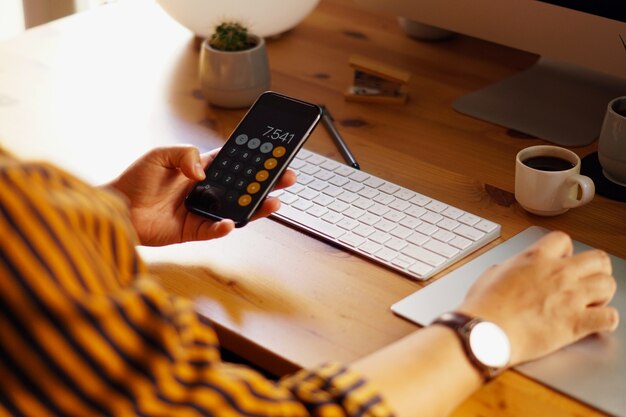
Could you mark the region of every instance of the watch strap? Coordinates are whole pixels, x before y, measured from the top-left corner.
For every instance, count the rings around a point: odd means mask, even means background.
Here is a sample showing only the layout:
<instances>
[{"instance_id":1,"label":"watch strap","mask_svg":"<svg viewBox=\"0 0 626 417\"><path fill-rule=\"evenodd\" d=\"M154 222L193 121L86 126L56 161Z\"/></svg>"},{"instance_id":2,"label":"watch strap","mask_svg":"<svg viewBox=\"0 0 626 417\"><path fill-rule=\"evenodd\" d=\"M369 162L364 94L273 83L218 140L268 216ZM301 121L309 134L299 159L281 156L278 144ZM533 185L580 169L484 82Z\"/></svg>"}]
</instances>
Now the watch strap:
<instances>
[{"instance_id":1,"label":"watch strap","mask_svg":"<svg viewBox=\"0 0 626 417\"><path fill-rule=\"evenodd\" d=\"M443 314L434 320L430 325L442 325L454 330L460 341L464 351L470 363L480 374L484 382L487 382L500 374L505 369L489 366L480 361L474 354L470 345L469 336L472 329L475 325L483 321L479 318L472 317L463 313L457 312L448 312Z\"/></svg>"}]
</instances>

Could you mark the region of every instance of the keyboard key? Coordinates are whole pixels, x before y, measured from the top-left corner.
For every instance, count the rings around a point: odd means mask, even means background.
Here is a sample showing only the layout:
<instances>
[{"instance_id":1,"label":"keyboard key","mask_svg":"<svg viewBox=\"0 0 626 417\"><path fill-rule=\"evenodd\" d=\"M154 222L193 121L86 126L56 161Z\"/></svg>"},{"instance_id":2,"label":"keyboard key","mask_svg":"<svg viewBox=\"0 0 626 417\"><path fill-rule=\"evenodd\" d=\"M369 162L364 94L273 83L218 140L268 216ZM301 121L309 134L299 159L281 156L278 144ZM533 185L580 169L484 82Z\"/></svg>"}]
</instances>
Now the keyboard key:
<instances>
[{"instance_id":1,"label":"keyboard key","mask_svg":"<svg viewBox=\"0 0 626 417\"><path fill-rule=\"evenodd\" d=\"M324 207L322 207L314 203L313 207L309 208L306 212L311 215L315 217L320 217L327 213L328 211L329 210Z\"/></svg>"},{"instance_id":2,"label":"keyboard key","mask_svg":"<svg viewBox=\"0 0 626 417\"><path fill-rule=\"evenodd\" d=\"M383 247L379 244L368 240L359 246L359 249L369 254L373 254L381 249Z\"/></svg>"},{"instance_id":3,"label":"keyboard key","mask_svg":"<svg viewBox=\"0 0 626 417\"><path fill-rule=\"evenodd\" d=\"M459 252L459 250L445 243L439 241L435 239L431 239L423 245L424 248L432 251L433 252L446 257L447 258L453 257L455 255Z\"/></svg>"},{"instance_id":4,"label":"keyboard key","mask_svg":"<svg viewBox=\"0 0 626 417\"><path fill-rule=\"evenodd\" d=\"M334 175L329 181L332 185L334 185L338 187L341 187L348 183L350 181L346 178L338 175Z\"/></svg>"},{"instance_id":5,"label":"keyboard key","mask_svg":"<svg viewBox=\"0 0 626 417\"><path fill-rule=\"evenodd\" d=\"M364 184L373 188L377 188L381 186L385 181L381 179L376 177L371 176L366 180L365 180Z\"/></svg>"},{"instance_id":6,"label":"keyboard key","mask_svg":"<svg viewBox=\"0 0 626 417\"><path fill-rule=\"evenodd\" d=\"M356 219L362 216L365 212L364 210L357 208L353 206L350 206L347 210L343 211L343 215Z\"/></svg>"},{"instance_id":7,"label":"keyboard key","mask_svg":"<svg viewBox=\"0 0 626 417\"><path fill-rule=\"evenodd\" d=\"M385 193L389 194L393 194L400 189L400 187L394 184L390 183L386 182L388 183L384 183L382 186L378 187L379 190Z\"/></svg>"},{"instance_id":8,"label":"keyboard key","mask_svg":"<svg viewBox=\"0 0 626 417\"><path fill-rule=\"evenodd\" d=\"M347 230L351 230L360 225L361 223L353 219L346 217L344 217L341 221L337 222L337 226L341 227L343 229Z\"/></svg>"},{"instance_id":9,"label":"keyboard key","mask_svg":"<svg viewBox=\"0 0 626 417\"><path fill-rule=\"evenodd\" d=\"M360 224L360 225L353 229L352 228L352 232L358 235L363 237L367 237L375 232L375 229L372 227L364 224Z\"/></svg>"},{"instance_id":10,"label":"keyboard key","mask_svg":"<svg viewBox=\"0 0 626 417\"><path fill-rule=\"evenodd\" d=\"M465 213L460 217L457 220L467 225L472 226L479 222L481 219L477 216L473 215L469 213Z\"/></svg>"},{"instance_id":11,"label":"keyboard key","mask_svg":"<svg viewBox=\"0 0 626 417\"><path fill-rule=\"evenodd\" d=\"M415 194L415 193L409 190L402 188L401 189L394 193L394 196L402 200L408 200L412 198Z\"/></svg>"},{"instance_id":12,"label":"keyboard key","mask_svg":"<svg viewBox=\"0 0 626 417\"><path fill-rule=\"evenodd\" d=\"M358 199L353 202L353 205L359 208L366 210L371 207L374 203L374 202L369 199L363 197L359 197Z\"/></svg>"},{"instance_id":13,"label":"keyboard key","mask_svg":"<svg viewBox=\"0 0 626 417\"><path fill-rule=\"evenodd\" d=\"M328 195L332 197L336 197L342 193L344 191L340 188L332 185L329 185L328 187L323 190L323 193Z\"/></svg>"},{"instance_id":14,"label":"keyboard key","mask_svg":"<svg viewBox=\"0 0 626 417\"><path fill-rule=\"evenodd\" d=\"M498 225L490 221L486 220L482 220L473 226L480 230L486 233L488 233L494 230L498 227Z\"/></svg>"},{"instance_id":15,"label":"keyboard key","mask_svg":"<svg viewBox=\"0 0 626 417\"><path fill-rule=\"evenodd\" d=\"M280 200L282 204L290 205L291 204L295 202L298 198L296 195L286 192L280 196Z\"/></svg>"},{"instance_id":16,"label":"keyboard key","mask_svg":"<svg viewBox=\"0 0 626 417\"><path fill-rule=\"evenodd\" d=\"M418 275L418 276L425 277L429 275L433 269L433 267L422 262L418 261L417 261L409 267L409 271Z\"/></svg>"},{"instance_id":17,"label":"keyboard key","mask_svg":"<svg viewBox=\"0 0 626 417\"><path fill-rule=\"evenodd\" d=\"M337 197L340 200L347 203L352 203L358 199L358 195L353 192L347 191L345 191Z\"/></svg>"},{"instance_id":18,"label":"keyboard key","mask_svg":"<svg viewBox=\"0 0 626 417\"><path fill-rule=\"evenodd\" d=\"M375 253L375 256L386 261L390 261L398 256L398 253L395 251L385 247L382 248L382 249Z\"/></svg>"},{"instance_id":19,"label":"keyboard key","mask_svg":"<svg viewBox=\"0 0 626 417\"><path fill-rule=\"evenodd\" d=\"M392 264L404 269L410 267L416 261L408 257L402 255L398 255L395 259L392 260Z\"/></svg>"},{"instance_id":20,"label":"keyboard key","mask_svg":"<svg viewBox=\"0 0 626 417\"><path fill-rule=\"evenodd\" d=\"M382 192L381 193L377 195L373 200L377 202L384 205L387 205L394 201L394 197L386 193Z\"/></svg>"},{"instance_id":21,"label":"keyboard key","mask_svg":"<svg viewBox=\"0 0 626 417\"><path fill-rule=\"evenodd\" d=\"M329 211L321 217L323 220L328 222L334 224L338 222L344 218L343 216L337 213L332 211Z\"/></svg>"},{"instance_id":22,"label":"keyboard key","mask_svg":"<svg viewBox=\"0 0 626 417\"><path fill-rule=\"evenodd\" d=\"M392 237L392 238L388 240L385 244L385 246L395 251L400 251L409 244L404 240L400 239L396 237Z\"/></svg>"},{"instance_id":23,"label":"keyboard key","mask_svg":"<svg viewBox=\"0 0 626 417\"><path fill-rule=\"evenodd\" d=\"M414 259L418 260L427 264L435 267L440 265L445 262L446 258L442 256L418 246L413 245L409 243L402 251L402 253Z\"/></svg>"},{"instance_id":24,"label":"keyboard key","mask_svg":"<svg viewBox=\"0 0 626 417\"><path fill-rule=\"evenodd\" d=\"M456 237L452 239L449 243L451 245L457 248L461 249L465 249L471 246L472 242L471 240L465 238L460 236L456 236Z\"/></svg>"},{"instance_id":25,"label":"keyboard key","mask_svg":"<svg viewBox=\"0 0 626 417\"><path fill-rule=\"evenodd\" d=\"M322 206L327 206L336 200L333 199L333 198L324 194L318 194L312 201Z\"/></svg>"},{"instance_id":26,"label":"keyboard key","mask_svg":"<svg viewBox=\"0 0 626 417\"><path fill-rule=\"evenodd\" d=\"M347 244L351 246L352 247L357 247L364 243L366 240L360 236L349 233L345 234L339 238L339 241Z\"/></svg>"},{"instance_id":27,"label":"keyboard key","mask_svg":"<svg viewBox=\"0 0 626 417\"><path fill-rule=\"evenodd\" d=\"M349 204L342 202L338 200L336 200L327 206L327 207L332 210L337 212L340 213L351 207Z\"/></svg>"},{"instance_id":28,"label":"keyboard key","mask_svg":"<svg viewBox=\"0 0 626 417\"><path fill-rule=\"evenodd\" d=\"M290 205L290 206L302 211L306 211L308 209L313 206L313 203L307 200L300 198L299 198L294 202Z\"/></svg>"},{"instance_id":29,"label":"keyboard key","mask_svg":"<svg viewBox=\"0 0 626 417\"><path fill-rule=\"evenodd\" d=\"M443 212L443 211L449 207L445 204L434 200L429 203L426 206L427 209L437 213Z\"/></svg>"},{"instance_id":30,"label":"keyboard key","mask_svg":"<svg viewBox=\"0 0 626 417\"><path fill-rule=\"evenodd\" d=\"M363 172L364 171L358 171L359 170L356 171L350 175L350 179L357 182L361 183L368 179L370 176L370 175Z\"/></svg>"},{"instance_id":31,"label":"keyboard key","mask_svg":"<svg viewBox=\"0 0 626 417\"><path fill-rule=\"evenodd\" d=\"M391 236L387 233L377 230L372 234L368 237L370 241L371 240L377 243L382 244L383 244L391 239Z\"/></svg>"},{"instance_id":32,"label":"keyboard key","mask_svg":"<svg viewBox=\"0 0 626 417\"><path fill-rule=\"evenodd\" d=\"M466 225L461 225L455 229L455 232L460 235L467 238L475 241L480 239L481 238L485 235L485 233L477 229L470 227Z\"/></svg>"},{"instance_id":33,"label":"keyboard key","mask_svg":"<svg viewBox=\"0 0 626 417\"><path fill-rule=\"evenodd\" d=\"M364 188L359 191L358 194L362 196L367 198L372 199L378 195L379 193L380 192L373 188L368 186L364 186Z\"/></svg>"},{"instance_id":34,"label":"keyboard key","mask_svg":"<svg viewBox=\"0 0 626 417\"><path fill-rule=\"evenodd\" d=\"M345 177L349 177L355 170L345 165L340 165L339 167L334 170L334 172L340 176Z\"/></svg>"},{"instance_id":35,"label":"keyboard key","mask_svg":"<svg viewBox=\"0 0 626 417\"><path fill-rule=\"evenodd\" d=\"M413 232L407 237L407 241L418 246L422 245L429 240L428 236L418 232Z\"/></svg>"}]
</instances>

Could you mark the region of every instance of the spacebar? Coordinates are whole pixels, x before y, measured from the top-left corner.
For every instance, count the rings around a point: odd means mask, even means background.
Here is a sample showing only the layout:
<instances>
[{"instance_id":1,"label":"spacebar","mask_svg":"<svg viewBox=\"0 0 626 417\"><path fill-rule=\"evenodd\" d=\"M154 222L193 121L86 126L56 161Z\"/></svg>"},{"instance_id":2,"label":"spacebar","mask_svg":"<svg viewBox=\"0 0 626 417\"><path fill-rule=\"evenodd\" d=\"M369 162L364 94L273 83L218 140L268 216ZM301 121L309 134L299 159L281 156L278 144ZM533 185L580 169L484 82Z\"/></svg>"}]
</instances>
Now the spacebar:
<instances>
[{"instance_id":1,"label":"spacebar","mask_svg":"<svg viewBox=\"0 0 626 417\"><path fill-rule=\"evenodd\" d=\"M299 224L330 237L336 239L343 235L346 231L336 226L318 218L312 216L304 212L283 204L279 210L278 214L298 224Z\"/></svg>"}]
</instances>

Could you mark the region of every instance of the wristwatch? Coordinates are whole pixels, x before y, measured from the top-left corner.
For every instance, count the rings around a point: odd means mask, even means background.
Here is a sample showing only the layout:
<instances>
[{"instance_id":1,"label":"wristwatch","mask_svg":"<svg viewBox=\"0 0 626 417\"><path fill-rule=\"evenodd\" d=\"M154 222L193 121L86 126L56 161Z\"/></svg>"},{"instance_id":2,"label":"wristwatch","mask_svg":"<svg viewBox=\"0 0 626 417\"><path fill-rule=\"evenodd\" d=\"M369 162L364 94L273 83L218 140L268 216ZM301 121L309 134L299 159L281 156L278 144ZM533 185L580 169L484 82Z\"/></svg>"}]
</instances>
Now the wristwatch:
<instances>
[{"instance_id":1,"label":"wristwatch","mask_svg":"<svg viewBox=\"0 0 626 417\"><path fill-rule=\"evenodd\" d=\"M485 382L490 380L505 370L510 360L511 354L511 349L509 340L507 335L499 326L492 322L469 316L465 314L457 312L450 312L442 315L432 322L433 325L441 325L446 326L454 330L461 342L464 350L471 364L479 371Z\"/></svg>"}]
</instances>

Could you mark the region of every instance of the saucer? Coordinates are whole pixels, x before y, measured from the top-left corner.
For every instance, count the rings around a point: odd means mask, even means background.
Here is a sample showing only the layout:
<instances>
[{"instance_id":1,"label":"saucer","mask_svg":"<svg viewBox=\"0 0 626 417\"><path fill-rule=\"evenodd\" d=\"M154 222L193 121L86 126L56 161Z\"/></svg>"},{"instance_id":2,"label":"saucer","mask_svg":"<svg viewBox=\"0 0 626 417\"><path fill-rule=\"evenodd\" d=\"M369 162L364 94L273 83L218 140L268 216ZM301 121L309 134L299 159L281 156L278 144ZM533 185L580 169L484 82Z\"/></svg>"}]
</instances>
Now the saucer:
<instances>
[{"instance_id":1,"label":"saucer","mask_svg":"<svg viewBox=\"0 0 626 417\"><path fill-rule=\"evenodd\" d=\"M620 185L608 179L604 174L601 165L600 165L597 152L595 152L581 159L581 174L589 177L594 181L596 194L600 195L613 200L622 202L626 202L626 187Z\"/></svg>"}]
</instances>

